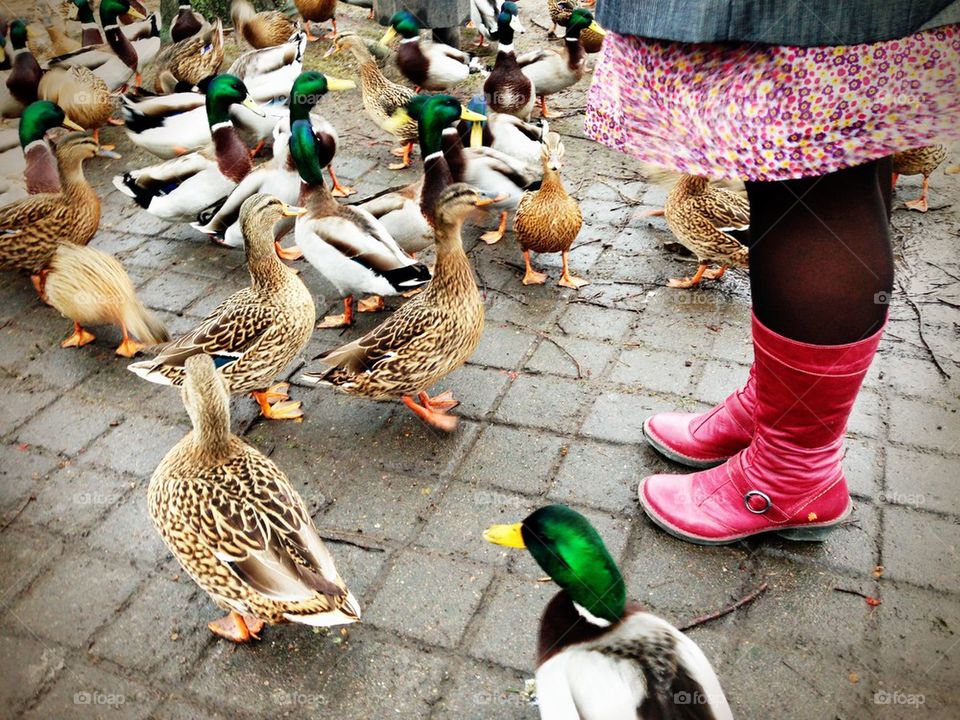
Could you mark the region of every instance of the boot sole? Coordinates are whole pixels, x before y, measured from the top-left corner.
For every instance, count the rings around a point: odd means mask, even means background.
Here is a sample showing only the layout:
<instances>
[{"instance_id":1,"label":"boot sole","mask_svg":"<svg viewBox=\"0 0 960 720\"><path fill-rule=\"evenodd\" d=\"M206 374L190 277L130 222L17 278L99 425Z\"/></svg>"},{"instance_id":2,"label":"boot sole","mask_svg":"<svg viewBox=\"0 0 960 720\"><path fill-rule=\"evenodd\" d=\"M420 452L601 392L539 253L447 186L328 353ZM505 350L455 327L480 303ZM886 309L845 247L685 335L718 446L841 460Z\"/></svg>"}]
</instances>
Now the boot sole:
<instances>
[{"instance_id":1,"label":"boot sole","mask_svg":"<svg viewBox=\"0 0 960 720\"><path fill-rule=\"evenodd\" d=\"M653 432L648 429L649 418L642 424L642 430L644 437L647 442L654 450L667 459L679 464L696 469L707 469L715 467L725 462L728 458L722 458L714 460L701 460L692 458L678 453L665 444L655 436Z\"/></svg>"},{"instance_id":2,"label":"boot sole","mask_svg":"<svg viewBox=\"0 0 960 720\"><path fill-rule=\"evenodd\" d=\"M699 545L710 546L720 546L732 544L752 537L764 535L776 535L792 541L809 542L821 542L826 540L831 532L839 527L842 522L848 518L852 510L851 501L842 515L829 523L818 525L808 525L779 529L774 529L755 532L718 540L704 538L686 533L658 516L654 510L647 505L643 493L644 480L638 486L638 498L641 506L648 518L656 525L670 535L679 539Z\"/></svg>"}]
</instances>

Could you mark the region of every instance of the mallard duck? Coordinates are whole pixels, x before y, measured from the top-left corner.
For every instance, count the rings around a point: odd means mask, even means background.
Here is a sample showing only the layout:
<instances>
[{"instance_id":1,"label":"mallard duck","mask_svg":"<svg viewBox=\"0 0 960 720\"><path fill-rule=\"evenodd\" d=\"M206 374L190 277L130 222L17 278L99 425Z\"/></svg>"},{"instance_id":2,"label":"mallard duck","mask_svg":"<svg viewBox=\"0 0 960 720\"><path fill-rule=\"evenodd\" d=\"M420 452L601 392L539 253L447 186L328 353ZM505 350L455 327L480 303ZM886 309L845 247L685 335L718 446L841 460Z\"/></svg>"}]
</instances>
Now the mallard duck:
<instances>
[{"instance_id":1,"label":"mallard duck","mask_svg":"<svg viewBox=\"0 0 960 720\"><path fill-rule=\"evenodd\" d=\"M539 710L542 720L578 719L589 720L677 718L731 720L733 716L714 669L700 648L677 628L627 600L623 577L595 528L579 513L561 504L539 508L519 524L490 526L484 533L484 540L500 546L525 549L561 589L548 603L541 618L538 636L536 681Z\"/></svg>"},{"instance_id":2,"label":"mallard duck","mask_svg":"<svg viewBox=\"0 0 960 720\"><path fill-rule=\"evenodd\" d=\"M670 288L690 288L699 284L702 278L720 279L729 265L748 267L749 250L730 232L747 230L749 223L749 204L745 197L724 188L711 185L707 178L684 174L668 195L663 212L668 226L681 244L698 256L699 268L692 278L672 279L667 283ZM722 266L717 271L707 270L710 261Z\"/></svg>"},{"instance_id":3,"label":"mallard duck","mask_svg":"<svg viewBox=\"0 0 960 720\"><path fill-rule=\"evenodd\" d=\"M70 37L66 33L64 19L49 0L46 4L49 11L39 19L50 41L50 54L59 55L77 50L83 45L80 41Z\"/></svg>"},{"instance_id":4,"label":"mallard duck","mask_svg":"<svg viewBox=\"0 0 960 720\"><path fill-rule=\"evenodd\" d=\"M546 119L540 118L528 122L509 114L490 112L482 95L474 95L466 107L472 111L486 117L484 121L461 123L461 140L465 146L474 147L486 146L512 157L531 166L539 165L541 161L541 152L544 140L549 129L549 125Z\"/></svg>"},{"instance_id":5,"label":"mallard duck","mask_svg":"<svg viewBox=\"0 0 960 720\"><path fill-rule=\"evenodd\" d=\"M145 37L134 40L129 39L118 23L118 17L126 12L143 18L142 14L130 6L129 0L103 0L100 5L100 18L107 43L84 47L72 53L53 58L48 61L47 67L69 67L82 66L91 70L104 81L111 92L127 85L132 77L136 87L140 87L142 70L155 58L161 47L160 34L151 34L157 21L152 21L149 34Z\"/></svg>"},{"instance_id":6,"label":"mallard duck","mask_svg":"<svg viewBox=\"0 0 960 720\"><path fill-rule=\"evenodd\" d=\"M545 96L559 92L575 84L583 77L585 69L585 59L584 50L580 40L581 33L588 28L597 34L605 33L595 22L591 13L583 9L577 9L572 12L567 25L563 52L552 49L539 49L521 55L516 59L524 75L530 79L534 86L540 102L541 116L548 117Z\"/></svg>"},{"instance_id":7,"label":"mallard duck","mask_svg":"<svg viewBox=\"0 0 960 720\"><path fill-rule=\"evenodd\" d=\"M299 203L307 209L297 220L295 226L295 241L304 257L333 285L344 299L344 315L327 316L319 326L325 328L350 326L353 320L353 295L375 293L376 297L360 304L359 311L375 311L383 308L382 295L394 295L417 288L431 280L428 269L404 253L379 221L363 209L339 204L323 181L323 167L331 158L329 143L324 137L315 135L309 121L301 119L292 123L290 149L302 181Z\"/></svg>"},{"instance_id":8,"label":"mallard duck","mask_svg":"<svg viewBox=\"0 0 960 720\"><path fill-rule=\"evenodd\" d=\"M89 0L72 0L77 9L77 15L76 19L81 25L81 49L106 43L102 29L95 19ZM126 38L132 42L153 37L159 37L159 13L153 13L138 21L125 23L124 18L134 19L125 13L120 15L120 30ZM133 2L131 6L132 10L142 16L147 14L138 3Z\"/></svg>"},{"instance_id":9,"label":"mallard duck","mask_svg":"<svg viewBox=\"0 0 960 720\"><path fill-rule=\"evenodd\" d=\"M199 13L194 10L190 0L180 0L177 13L171 22L169 31L171 39L175 44L195 35L201 31L207 24L205 18Z\"/></svg>"},{"instance_id":10,"label":"mallard duck","mask_svg":"<svg viewBox=\"0 0 960 720\"><path fill-rule=\"evenodd\" d=\"M38 88L38 95L41 99L53 102L60 106L72 121L86 130L93 130L93 140L99 143L99 132L101 127L109 123L117 106L116 100L111 94L105 82L86 67L51 68L43 75ZM103 146L103 149L111 150L113 146Z\"/></svg>"},{"instance_id":11,"label":"mallard duck","mask_svg":"<svg viewBox=\"0 0 960 720\"><path fill-rule=\"evenodd\" d=\"M145 346L141 343L156 344L170 340L164 324L141 304L136 295L132 282L121 264L112 256L92 247L63 243L59 243L48 266L39 273L38 290L42 299L72 321L74 326L72 334L61 343L61 347L81 347L96 339L84 326L107 324L120 325L123 339L115 351L117 355L132 358ZM130 334L137 338L140 342L131 339Z\"/></svg>"},{"instance_id":12,"label":"mallard duck","mask_svg":"<svg viewBox=\"0 0 960 720\"><path fill-rule=\"evenodd\" d=\"M524 32L519 23L519 12L516 3L508 1L502 4L498 18L498 30L499 44L494 67L484 83L483 88L485 96L490 99L489 106L493 111L514 115L525 120L529 119L535 100L535 91L534 84L521 70L513 47L514 31Z\"/></svg>"},{"instance_id":13,"label":"mallard duck","mask_svg":"<svg viewBox=\"0 0 960 720\"><path fill-rule=\"evenodd\" d=\"M224 47L223 30L221 20L217 17L211 26L201 32L166 47L159 52L154 63L158 73L154 88L158 92L163 92L160 77L164 71L168 72L177 80L193 85L200 83L203 79L218 73L224 59Z\"/></svg>"},{"instance_id":14,"label":"mallard duck","mask_svg":"<svg viewBox=\"0 0 960 720\"><path fill-rule=\"evenodd\" d=\"M565 28L572 13L580 4L576 0L547 0L547 6L552 24L548 34L552 36L556 33L558 25Z\"/></svg>"},{"instance_id":15,"label":"mallard duck","mask_svg":"<svg viewBox=\"0 0 960 720\"><path fill-rule=\"evenodd\" d=\"M334 127L311 106L330 90L345 90L355 87L355 83L325 76L314 70L300 75L293 83L289 116L281 121L274 130L274 159L255 169L237 186L208 223L194 223L194 227L202 232L213 235L222 234L226 245L240 246L244 240L235 221L242 202L256 192L267 193L291 204L298 200L300 188L300 178L289 151L290 125L297 120L308 120L319 145L323 145L327 155L324 159L331 177L334 195L343 197L357 191L341 186L329 162L336 153L337 133ZM286 259L300 258L299 251L285 251L277 245L278 254Z\"/></svg>"},{"instance_id":16,"label":"mallard duck","mask_svg":"<svg viewBox=\"0 0 960 720\"><path fill-rule=\"evenodd\" d=\"M392 152L401 157L403 161L388 166L394 170L409 167L411 153L417 138L417 122L407 115L407 122L397 123L393 121L394 114L405 106L415 95L413 91L386 78L360 36L350 32L344 32L339 35L329 52L332 53L346 48L353 54L359 66L363 107L367 115L379 126L398 138L404 145Z\"/></svg>"},{"instance_id":17,"label":"mallard duck","mask_svg":"<svg viewBox=\"0 0 960 720\"><path fill-rule=\"evenodd\" d=\"M523 280L524 285L546 283L546 274L535 271L531 265L530 252L547 253L562 253L562 273L558 285L574 289L588 285L588 281L570 274L568 266L568 256L571 246L582 226L582 213L577 201L566 192L560 174L564 152L564 147L557 132L549 132L542 151L543 179L538 189L525 192L518 203L514 224L514 232L523 251L526 270Z\"/></svg>"},{"instance_id":18,"label":"mallard duck","mask_svg":"<svg viewBox=\"0 0 960 720\"><path fill-rule=\"evenodd\" d=\"M910 176L919 174L923 176L922 192L919 198L904 203L907 208L923 212L928 210L928 197L929 177L933 172L946 158L946 148L942 145L931 145L897 153L892 156L893 177L892 182L894 189L900 175Z\"/></svg>"},{"instance_id":19,"label":"mallard duck","mask_svg":"<svg viewBox=\"0 0 960 720\"><path fill-rule=\"evenodd\" d=\"M0 167L4 168L5 176L23 191L21 195L43 193L59 193L61 189L56 156L53 148L47 138L47 132L62 126L74 130L83 130L68 118L60 107L50 101L38 101L25 107L18 127L3 132L10 136L4 143L4 151L0 158Z\"/></svg>"},{"instance_id":20,"label":"mallard duck","mask_svg":"<svg viewBox=\"0 0 960 720\"><path fill-rule=\"evenodd\" d=\"M358 603L341 578L312 521L306 505L286 476L271 460L230 432L229 394L213 359L203 353L186 359L182 398L194 429L166 454L150 479L147 497L150 515L161 538L189 576L229 615L207 625L214 634L238 643L257 638L264 624L293 622L313 626L331 626L358 622L361 611Z\"/></svg>"},{"instance_id":21,"label":"mallard duck","mask_svg":"<svg viewBox=\"0 0 960 720\"><path fill-rule=\"evenodd\" d=\"M207 120L213 140L213 151L206 149L186 154L151 167L126 172L113 178L114 186L152 214L170 222L191 222L197 220L202 211L222 201L251 170L252 165L249 152L239 137L229 114L230 105L241 104L258 111L241 80L231 75L219 75L212 80L207 90L206 101Z\"/></svg>"},{"instance_id":22,"label":"mallard duck","mask_svg":"<svg viewBox=\"0 0 960 720\"><path fill-rule=\"evenodd\" d=\"M100 201L96 192L85 179L82 167L84 161L97 154L98 144L85 135L72 134L58 141L56 151L61 188L61 193L39 193L0 208L0 269L26 270L36 274L48 266L58 245L64 241L85 246L97 231L100 219Z\"/></svg>"},{"instance_id":23,"label":"mallard duck","mask_svg":"<svg viewBox=\"0 0 960 720\"><path fill-rule=\"evenodd\" d=\"M155 358L129 365L131 371L153 383L181 385L184 378L184 362L188 357L203 353L213 355L219 373L233 395L250 392L258 403L264 416L273 419L294 419L302 417L300 402L290 402L286 393L287 384L270 385L303 348L311 336L315 319L315 308L311 294L295 272L280 261L274 249L273 227L282 217L302 214L303 208L293 208L270 196L258 194L247 199L240 210L247 263L252 285L229 296L192 331L162 347Z\"/></svg>"},{"instance_id":24,"label":"mallard duck","mask_svg":"<svg viewBox=\"0 0 960 720\"><path fill-rule=\"evenodd\" d=\"M0 116L7 118L20 116L25 107L38 99L37 90L42 75L42 71L35 57L27 46L27 29L22 20L14 20L9 27L11 67L2 78L3 82L0 86Z\"/></svg>"},{"instance_id":25,"label":"mallard duck","mask_svg":"<svg viewBox=\"0 0 960 720\"><path fill-rule=\"evenodd\" d=\"M447 412L458 404L450 391L431 398L426 390L464 364L479 342L484 326L484 305L471 266L462 245L461 228L467 216L478 208L491 202L466 184L455 184L448 187L437 200L435 211L437 258L433 280L425 290L411 299L380 325L362 337L341 347L322 354L318 358L327 368L318 372L305 372L300 379L310 384L330 385L344 392L378 400L401 399L408 408L429 425L450 433L456 428L459 419Z\"/></svg>"},{"instance_id":26,"label":"mallard duck","mask_svg":"<svg viewBox=\"0 0 960 720\"><path fill-rule=\"evenodd\" d=\"M443 43L423 43L420 39L420 31L424 26L411 11L402 10L395 13L391 18L389 27L381 40L381 44L388 45L399 35L402 39L396 55L397 66L402 74L419 89L444 90L465 80L470 72L470 57L465 53Z\"/></svg>"},{"instance_id":27,"label":"mallard duck","mask_svg":"<svg viewBox=\"0 0 960 720\"><path fill-rule=\"evenodd\" d=\"M297 30L297 24L280 11L274 10L258 12L248 0L231 0L231 18L237 31L251 47L258 49L284 44Z\"/></svg>"},{"instance_id":28,"label":"mallard duck","mask_svg":"<svg viewBox=\"0 0 960 720\"><path fill-rule=\"evenodd\" d=\"M252 98L259 103L274 101L285 103L289 97L289 92L295 79L301 74L303 67L303 56L307 42L306 33L301 31L292 36L289 41L281 45L247 51L236 58L229 68L227 72L240 78L247 87Z\"/></svg>"},{"instance_id":29,"label":"mallard duck","mask_svg":"<svg viewBox=\"0 0 960 720\"><path fill-rule=\"evenodd\" d=\"M310 23L321 23L330 20L333 26L333 36L336 37L338 33L335 14L336 10L337 0L294 0L294 3L304 22L304 26L308 31ZM318 39L311 36L310 39Z\"/></svg>"},{"instance_id":30,"label":"mallard duck","mask_svg":"<svg viewBox=\"0 0 960 720\"><path fill-rule=\"evenodd\" d=\"M421 211L421 205L424 177L417 181L405 186L389 188L355 204L359 207L368 212L380 222L402 250L412 255L433 244L434 230Z\"/></svg>"},{"instance_id":31,"label":"mallard duck","mask_svg":"<svg viewBox=\"0 0 960 720\"><path fill-rule=\"evenodd\" d=\"M481 240L488 244L494 244L503 238L507 226L508 212L516 208L522 194L539 176L538 169L525 163L518 159L489 147L478 146L465 149L456 128L444 131L442 140L444 156L455 180L468 183L497 198L492 208L500 211L498 228L481 234Z\"/></svg>"}]
</instances>

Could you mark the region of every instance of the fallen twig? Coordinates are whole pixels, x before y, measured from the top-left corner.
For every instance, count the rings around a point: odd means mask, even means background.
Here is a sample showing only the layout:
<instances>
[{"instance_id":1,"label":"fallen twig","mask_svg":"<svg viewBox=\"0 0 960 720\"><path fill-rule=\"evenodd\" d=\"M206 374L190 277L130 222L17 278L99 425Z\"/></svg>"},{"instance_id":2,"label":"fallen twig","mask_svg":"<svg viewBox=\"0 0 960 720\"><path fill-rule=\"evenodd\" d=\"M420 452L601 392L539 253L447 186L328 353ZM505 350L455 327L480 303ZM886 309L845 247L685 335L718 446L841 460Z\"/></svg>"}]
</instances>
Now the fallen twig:
<instances>
[{"instance_id":1,"label":"fallen twig","mask_svg":"<svg viewBox=\"0 0 960 720\"><path fill-rule=\"evenodd\" d=\"M352 546L364 550L374 552L385 552L384 548L374 546L365 544L358 541L339 536L321 535L320 537L327 542Z\"/></svg>"},{"instance_id":2,"label":"fallen twig","mask_svg":"<svg viewBox=\"0 0 960 720\"><path fill-rule=\"evenodd\" d=\"M618 187L612 183L602 180L601 179L600 183L609 187L615 191L629 206L641 205L643 203L642 199L630 195L624 192Z\"/></svg>"},{"instance_id":3,"label":"fallen twig","mask_svg":"<svg viewBox=\"0 0 960 720\"><path fill-rule=\"evenodd\" d=\"M679 626L678 630L685 631L723 617L746 605L750 604L754 601L768 589L768 583L764 582L758 587L745 595L734 603L712 613L695 618L683 625Z\"/></svg>"},{"instance_id":4,"label":"fallen twig","mask_svg":"<svg viewBox=\"0 0 960 720\"><path fill-rule=\"evenodd\" d=\"M6 518L0 530L1 531L6 530L23 512L30 503L36 499L34 495L30 495L19 505L17 509Z\"/></svg>"},{"instance_id":5,"label":"fallen twig","mask_svg":"<svg viewBox=\"0 0 960 720\"><path fill-rule=\"evenodd\" d=\"M538 336L553 345L569 358L573 363L577 372L577 379L583 379L584 375L580 364L576 357L573 355L563 346L544 331L534 329L511 320L507 320L508 323L525 331Z\"/></svg>"},{"instance_id":6,"label":"fallen twig","mask_svg":"<svg viewBox=\"0 0 960 720\"><path fill-rule=\"evenodd\" d=\"M906 301L913 309L917 317L918 327L918 332L920 340L940 374L949 380L952 376L946 370L924 336L924 324L922 311L917 303L905 292L902 293ZM901 284L901 292L903 288Z\"/></svg>"},{"instance_id":7,"label":"fallen twig","mask_svg":"<svg viewBox=\"0 0 960 720\"><path fill-rule=\"evenodd\" d=\"M873 607L879 606L882 602L881 600L855 589L839 587L834 587L833 590L842 593L852 595L863 598L867 604Z\"/></svg>"}]
</instances>

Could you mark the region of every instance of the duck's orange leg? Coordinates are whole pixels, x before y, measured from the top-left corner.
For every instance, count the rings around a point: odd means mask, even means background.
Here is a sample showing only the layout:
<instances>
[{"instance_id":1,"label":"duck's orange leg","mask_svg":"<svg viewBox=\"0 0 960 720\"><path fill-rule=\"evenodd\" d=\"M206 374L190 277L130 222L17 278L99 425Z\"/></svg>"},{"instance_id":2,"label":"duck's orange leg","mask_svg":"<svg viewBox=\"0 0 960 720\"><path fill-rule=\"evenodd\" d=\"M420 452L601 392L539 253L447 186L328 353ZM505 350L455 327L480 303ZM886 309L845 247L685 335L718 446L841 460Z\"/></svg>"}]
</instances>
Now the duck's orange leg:
<instances>
[{"instance_id":1,"label":"duck's orange leg","mask_svg":"<svg viewBox=\"0 0 960 720\"><path fill-rule=\"evenodd\" d=\"M121 342L114 353L122 357L133 358L141 350L146 346L142 343L135 341L130 338L125 324L121 322L121 328L123 337Z\"/></svg>"},{"instance_id":2,"label":"duck's orange leg","mask_svg":"<svg viewBox=\"0 0 960 720\"><path fill-rule=\"evenodd\" d=\"M411 154L414 146L414 142L409 142L402 148L396 148L391 154L399 155L403 160L399 163L393 163L388 166L390 170L399 170L409 167L411 163Z\"/></svg>"},{"instance_id":3,"label":"duck's orange leg","mask_svg":"<svg viewBox=\"0 0 960 720\"><path fill-rule=\"evenodd\" d=\"M297 260L303 257L303 254L299 247L295 245L288 248L282 247L279 241L274 242L276 253L281 258L290 261Z\"/></svg>"},{"instance_id":4,"label":"duck's orange leg","mask_svg":"<svg viewBox=\"0 0 960 720\"><path fill-rule=\"evenodd\" d=\"M357 190L349 186L345 186L341 185L331 163L328 167L328 171L332 182L332 190L331 194L336 197L347 197L358 192Z\"/></svg>"},{"instance_id":5,"label":"duck's orange leg","mask_svg":"<svg viewBox=\"0 0 960 720\"><path fill-rule=\"evenodd\" d=\"M253 639L260 640L259 634L264 626L264 622L257 618L231 611L227 616L208 623L208 628L215 634L236 643L245 643Z\"/></svg>"},{"instance_id":6,"label":"duck's orange leg","mask_svg":"<svg viewBox=\"0 0 960 720\"><path fill-rule=\"evenodd\" d=\"M79 348L94 341L96 336L86 330L75 321L73 333L61 342L61 348L75 347Z\"/></svg>"},{"instance_id":7,"label":"duck's orange leg","mask_svg":"<svg viewBox=\"0 0 960 720\"><path fill-rule=\"evenodd\" d=\"M697 271L693 277L681 278L682 279L673 278L668 281L667 286L674 288L688 289L697 286L700 282L707 268L706 263L701 263L699 266Z\"/></svg>"},{"instance_id":8,"label":"duck's orange leg","mask_svg":"<svg viewBox=\"0 0 960 720\"><path fill-rule=\"evenodd\" d=\"M494 244L500 241L504 237L506 230L508 212L504 210L500 214L499 224L497 229L483 233L480 239L487 244Z\"/></svg>"},{"instance_id":9,"label":"duck's orange leg","mask_svg":"<svg viewBox=\"0 0 960 720\"><path fill-rule=\"evenodd\" d=\"M458 417L449 414L441 407L451 401L441 400L442 396L438 396L437 401L428 401L428 405L419 405L410 395L404 395L401 400L412 412L429 425L445 432L451 432L455 430L458 424ZM419 397L423 398L427 394L421 393Z\"/></svg>"},{"instance_id":10,"label":"duck's orange leg","mask_svg":"<svg viewBox=\"0 0 960 720\"><path fill-rule=\"evenodd\" d=\"M327 316L316 326L321 329L349 327L353 322L353 311L354 299L351 294L344 299L344 313L340 315L333 315Z\"/></svg>"},{"instance_id":11,"label":"duck's orange leg","mask_svg":"<svg viewBox=\"0 0 960 720\"><path fill-rule=\"evenodd\" d=\"M285 392L289 387L288 383L280 383L262 391L254 391L250 394L257 402L264 417L276 420L283 420L288 419L301 420L303 416L300 401L288 401L289 395Z\"/></svg>"}]
</instances>

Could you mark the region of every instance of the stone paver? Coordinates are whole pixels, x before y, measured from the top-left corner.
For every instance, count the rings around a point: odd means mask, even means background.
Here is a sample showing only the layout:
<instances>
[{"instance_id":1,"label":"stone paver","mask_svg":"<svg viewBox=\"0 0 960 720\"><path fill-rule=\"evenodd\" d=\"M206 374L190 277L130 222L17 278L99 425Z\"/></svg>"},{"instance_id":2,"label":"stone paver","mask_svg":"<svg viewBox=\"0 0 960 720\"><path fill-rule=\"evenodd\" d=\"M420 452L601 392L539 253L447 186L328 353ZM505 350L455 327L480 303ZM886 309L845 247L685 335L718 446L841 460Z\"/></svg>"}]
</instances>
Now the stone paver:
<instances>
[{"instance_id":1,"label":"stone paver","mask_svg":"<svg viewBox=\"0 0 960 720\"><path fill-rule=\"evenodd\" d=\"M642 442L642 421L654 411L707 409L745 379L751 359L749 283L741 270L689 292L664 288L666 278L694 272L695 259L679 252L662 218L641 218L639 211L662 207L667 189L644 182L634 162L585 140L577 113L551 121L566 143L565 183L581 200L586 224L571 256L572 269L593 283L577 293L556 286L559 257L536 258L551 280L540 288L521 285L522 259L512 235L493 247L478 241L480 228L468 223L463 236L487 305L487 331L470 361L431 391L454 391L462 423L451 437L434 433L397 402L372 402L298 384L297 375L321 352L365 333L386 316L365 314L346 332L319 330L286 372L307 415L302 423L263 422L248 396L232 400L233 430L274 459L303 496L345 580L363 606L363 624L344 628L268 627L259 643L236 648L212 637L205 626L222 612L172 560L149 522L145 490L156 463L190 428L177 390L144 383L114 353L119 329L96 327L97 342L79 350L59 349L70 322L39 302L28 278L7 272L0 286L0 501L0 694L3 717L192 720L392 717L437 720L534 719L539 713L522 692L533 673L538 617L556 589L526 552L486 545L480 535L487 524L519 521L535 506L564 502L591 519L622 568L630 598L677 624L714 612L767 582L767 591L750 605L690 632L716 667L738 718L954 718L960 701L960 559L960 361L956 234L960 213L960 178L934 173L930 193L947 207L922 215L897 208L893 216L902 279L923 310L923 337L910 304L893 302L889 330L851 418L845 465L855 509L849 521L821 545L762 538L718 549L693 546L664 534L645 519L636 501L636 484L649 473L686 471L661 458ZM228 294L249 283L242 252L214 246L185 226L170 226L136 207L109 184L113 173L154 162L115 128L103 129L124 159L90 161L85 172L103 193L103 223L92 245L120 257L144 301L178 334L188 331ZM320 108L341 134L336 170L365 196L416 179L419 171L389 172L388 139L357 112L359 91L325 98ZM305 64L344 78L357 76L349 57L322 58L326 40L309 47ZM337 310L337 294L311 267L296 263L322 314ZM339 27L377 36L361 9L339 4ZM556 97L556 108L570 112L582 107L586 81ZM520 0L526 17L545 17L544 0ZM529 25L519 49L545 44L542 32ZM918 178L903 178L896 202L917 194ZM228 61L238 51L228 33Z\"/></svg>"}]
</instances>

